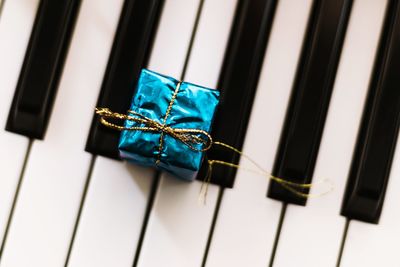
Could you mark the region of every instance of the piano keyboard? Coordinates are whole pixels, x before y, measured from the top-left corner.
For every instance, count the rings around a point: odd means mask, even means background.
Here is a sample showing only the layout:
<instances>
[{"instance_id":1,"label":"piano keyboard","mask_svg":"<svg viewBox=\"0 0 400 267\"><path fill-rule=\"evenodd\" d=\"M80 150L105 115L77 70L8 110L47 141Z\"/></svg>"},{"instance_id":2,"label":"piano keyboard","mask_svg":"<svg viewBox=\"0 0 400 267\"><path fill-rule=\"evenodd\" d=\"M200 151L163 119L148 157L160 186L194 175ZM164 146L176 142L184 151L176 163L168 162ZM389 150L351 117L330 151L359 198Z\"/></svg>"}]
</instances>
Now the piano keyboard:
<instances>
[{"instance_id":1,"label":"piano keyboard","mask_svg":"<svg viewBox=\"0 0 400 267\"><path fill-rule=\"evenodd\" d=\"M132 266L137 267L304 266L395 266L399 264L396 245L399 238L400 162L396 144L400 120L400 82L397 72L400 65L400 0L112 0L0 0L0 192L0 267L51 267ZM120 112L127 110L141 67L221 91L221 105L216 116L212 136L242 150L275 175L296 182L315 183L308 194L318 194L321 190L320 181L327 178L335 184L333 191L320 197L300 198L265 177L241 169L217 168L209 187L205 206L198 201L205 165L201 171L198 180L188 183L161 172L119 161L117 148L118 134L101 126L93 115L95 106L105 106ZM249 166L247 161L214 148L207 156Z\"/></svg>"}]
</instances>

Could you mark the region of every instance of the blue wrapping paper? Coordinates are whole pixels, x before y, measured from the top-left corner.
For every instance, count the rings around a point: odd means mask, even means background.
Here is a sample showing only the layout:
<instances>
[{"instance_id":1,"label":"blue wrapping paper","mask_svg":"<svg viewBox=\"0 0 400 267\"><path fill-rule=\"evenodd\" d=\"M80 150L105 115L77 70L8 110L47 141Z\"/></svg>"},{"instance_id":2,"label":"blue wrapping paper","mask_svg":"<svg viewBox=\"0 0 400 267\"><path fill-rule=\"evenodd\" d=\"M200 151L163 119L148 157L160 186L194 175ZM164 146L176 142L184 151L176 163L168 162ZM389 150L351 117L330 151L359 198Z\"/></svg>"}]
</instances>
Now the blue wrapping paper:
<instances>
[{"instance_id":1,"label":"blue wrapping paper","mask_svg":"<svg viewBox=\"0 0 400 267\"><path fill-rule=\"evenodd\" d=\"M160 132L129 130L122 130L119 145L120 156L127 161L137 164L147 166L153 166L166 171L180 178L187 180L194 180L200 167L204 156L204 152L194 151L181 141L167 134L163 134L163 142L161 152L160 149ZM210 132L216 108L219 102L219 91L182 81L168 117L165 124L173 128L177 128L198 129ZM143 69L140 76L132 102L130 109L159 123L163 124L166 113L172 97L179 81L171 77L165 76L149 70ZM144 126L137 122L126 120L124 126L128 128L135 126Z\"/></svg>"}]
</instances>

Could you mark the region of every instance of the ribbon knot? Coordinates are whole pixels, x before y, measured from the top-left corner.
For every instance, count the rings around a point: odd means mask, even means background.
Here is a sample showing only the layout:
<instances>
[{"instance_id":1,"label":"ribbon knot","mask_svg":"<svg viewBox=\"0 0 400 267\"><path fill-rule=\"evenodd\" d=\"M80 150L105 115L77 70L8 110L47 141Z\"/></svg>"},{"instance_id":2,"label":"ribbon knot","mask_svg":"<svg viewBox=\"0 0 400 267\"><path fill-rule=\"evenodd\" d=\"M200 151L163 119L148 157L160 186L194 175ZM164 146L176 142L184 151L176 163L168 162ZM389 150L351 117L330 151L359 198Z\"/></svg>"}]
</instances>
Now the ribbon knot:
<instances>
[{"instance_id":1,"label":"ribbon knot","mask_svg":"<svg viewBox=\"0 0 400 267\"><path fill-rule=\"evenodd\" d=\"M209 150L213 143L211 135L207 132L201 129L185 128L174 128L167 124L162 124L154 120L132 110L128 110L128 115L113 112L107 108L96 108L96 112L100 117L101 123L110 128L115 129L120 131L125 130L136 131L159 132L170 136L182 142L192 150L198 152L203 152ZM132 121L141 125L139 126L135 125L127 127L118 125L108 121L109 118L115 119Z\"/></svg>"}]
</instances>

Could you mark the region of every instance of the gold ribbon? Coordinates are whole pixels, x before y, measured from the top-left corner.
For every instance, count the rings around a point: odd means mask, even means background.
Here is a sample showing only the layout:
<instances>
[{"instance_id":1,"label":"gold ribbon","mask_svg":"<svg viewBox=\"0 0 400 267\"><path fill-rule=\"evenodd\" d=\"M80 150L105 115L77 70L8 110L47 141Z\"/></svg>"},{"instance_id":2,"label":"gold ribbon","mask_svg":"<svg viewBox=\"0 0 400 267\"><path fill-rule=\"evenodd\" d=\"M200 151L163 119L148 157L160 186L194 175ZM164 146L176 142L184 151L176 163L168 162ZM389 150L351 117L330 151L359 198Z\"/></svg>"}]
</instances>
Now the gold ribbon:
<instances>
[{"instance_id":1,"label":"gold ribbon","mask_svg":"<svg viewBox=\"0 0 400 267\"><path fill-rule=\"evenodd\" d=\"M265 177L268 179L276 182L289 191L295 195L302 198L309 198L320 197L329 193L333 190L334 187L330 180L326 179L321 180L317 183L298 183L289 181L279 177L274 176L269 172L263 169L257 162L247 155L241 151L229 145L222 142L215 141L212 145L217 145L223 147L236 153L250 162L256 169L246 168L238 164L236 164L219 160L208 160L208 168L207 172L200 190L199 201L202 196L204 204L207 196L208 188L210 183L212 175L212 169L214 165L220 165L227 166L233 168L245 170ZM317 194L307 194L302 192L303 189L309 189L313 186L326 183L329 187L324 192Z\"/></svg>"},{"instance_id":2,"label":"gold ribbon","mask_svg":"<svg viewBox=\"0 0 400 267\"><path fill-rule=\"evenodd\" d=\"M205 202L212 175L212 169L214 165L220 165L227 166L232 168L241 169L261 175L276 182L286 189L299 197L303 198L318 197L327 194L334 189L329 180L323 180L319 183L329 183L330 187L324 192L320 194L306 194L301 191L310 188L317 183L299 183L293 182L274 176L265 170L254 160L239 150L229 145L222 142L214 141L209 133L203 130L187 128L172 128L165 123L167 116L165 116L163 124L131 110L128 110L128 115L113 112L107 108L96 108L95 112L100 116L100 122L109 128L121 131L124 130L136 131L159 132L163 135L166 134L182 142L192 150L198 152L204 152L210 149L213 145L217 145L232 151L240 155L244 158L251 162L256 169L245 168L237 164L213 159L208 160L208 169L200 190L200 197L203 197L203 202ZM135 126L127 127L118 125L108 121L110 118L115 119L132 121L145 125L143 126ZM162 135L160 138L160 152L162 148ZM166 112L169 114L171 104ZM201 145L201 148L196 147L196 145Z\"/></svg>"}]
</instances>

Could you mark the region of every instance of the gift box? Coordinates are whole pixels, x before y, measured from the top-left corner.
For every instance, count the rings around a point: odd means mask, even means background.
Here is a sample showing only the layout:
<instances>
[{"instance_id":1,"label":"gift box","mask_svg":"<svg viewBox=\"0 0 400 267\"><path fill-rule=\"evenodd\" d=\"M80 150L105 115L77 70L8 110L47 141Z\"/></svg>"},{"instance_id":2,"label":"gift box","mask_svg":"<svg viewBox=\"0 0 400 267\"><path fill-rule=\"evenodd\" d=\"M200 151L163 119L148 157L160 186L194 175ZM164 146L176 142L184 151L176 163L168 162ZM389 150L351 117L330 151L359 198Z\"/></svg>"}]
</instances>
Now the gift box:
<instances>
[{"instance_id":1,"label":"gift box","mask_svg":"<svg viewBox=\"0 0 400 267\"><path fill-rule=\"evenodd\" d=\"M204 152L213 143L209 134L216 109L219 102L219 91L190 83L179 81L175 79L143 68L140 76L128 115L131 119L126 119L124 123L124 129L121 133L119 145L120 156L130 162L146 166L153 166L159 169L164 170L180 178L187 180L194 180L204 158Z\"/></svg>"}]
</instances>

